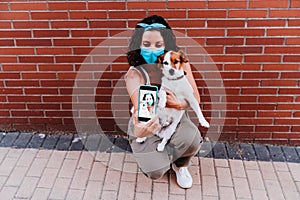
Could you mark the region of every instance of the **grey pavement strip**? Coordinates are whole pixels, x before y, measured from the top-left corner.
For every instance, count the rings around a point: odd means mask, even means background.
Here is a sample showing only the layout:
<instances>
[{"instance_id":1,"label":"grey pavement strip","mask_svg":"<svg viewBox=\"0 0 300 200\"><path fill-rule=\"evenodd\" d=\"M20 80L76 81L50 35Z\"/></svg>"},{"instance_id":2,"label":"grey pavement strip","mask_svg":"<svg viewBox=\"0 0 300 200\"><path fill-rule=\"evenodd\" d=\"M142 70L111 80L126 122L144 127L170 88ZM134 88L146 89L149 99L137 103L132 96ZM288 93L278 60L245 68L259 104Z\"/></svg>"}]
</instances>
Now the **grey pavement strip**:
<instances>
[{"instance_id":1,"label":"grey pavement strip","mask_svg":"<svg viewBox=\"0 0 300 200\"><path fill-rule=\"evenodd\" d=\"M90 135L81 137L77 135L48 135L35 133L11 132L5 133L0 131L0 147L26 148L49 149L77 151L85 150L86 151L115 152L132 152L128 141L126 137L106 135ZM219 141L217 142L211 142L205 141L196 156L199 157L204 157L220 159L250 160L283 162L300 163L300 147L288 146L265 145L261 144L252 144L248 143L234 144L223 143Z\"/></svg>"}]
</instances>

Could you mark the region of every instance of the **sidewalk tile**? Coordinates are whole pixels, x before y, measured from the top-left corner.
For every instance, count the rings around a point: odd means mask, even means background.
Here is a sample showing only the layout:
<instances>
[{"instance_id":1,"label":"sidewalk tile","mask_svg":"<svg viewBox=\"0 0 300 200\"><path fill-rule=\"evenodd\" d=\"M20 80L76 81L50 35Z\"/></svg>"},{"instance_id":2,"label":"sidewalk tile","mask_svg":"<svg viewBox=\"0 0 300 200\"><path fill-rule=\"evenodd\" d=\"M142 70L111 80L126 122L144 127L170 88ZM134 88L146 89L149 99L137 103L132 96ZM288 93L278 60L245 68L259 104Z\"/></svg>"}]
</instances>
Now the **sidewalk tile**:
<instances>
[{"instance_id":1,"label":"sidewalk tile","mask_svg":"<svg viewBox=\"0 0 300 200\"><path fill-rule=\"evenodd\" d=\"M274 169L273 166L272 162L259 162L260 171L261 171L263 179L266 180L277 180L277 177Z\"/></svg>"},{"instance_id":2,"label":"sidewalk tile","mask_svg":"<svg viewBox=\"0 0 300 200\"><path fill-rule=\"evenodd\" d=\"M130 200L134 199L135 187L135 183L131 182L129 182L121 181L119 190L118 199L126 200Z\"/></svg>"},{"instance_id":3,"label":"sidewalk tile","mask_svg":"<svg viewBox=\"0 0 300 200\"><path fill-rule=\"evenodd\" d=\"M3 187L0 193L0 195L1 199L6 200L8 200L13 199L13 198L15 195L18 189L17 187Z\"/></svg>"},{"instance_id":4,"label":"sidewalk tile","mask_svg":"<svg viewBox=\"0 0 300 200\"><path fill-rule=\"evenodd\" d=\"M38 151L37 149L25 149L22 154L17 163L17 166L30 166L36 155Z\"/></svg>"},{"instance_id":5,"label":"sidewalk tile","mask_svg":"<svg viewBox=\"0 0 300 200\"><path fill-rule=\"evenodd\" d=\"M101 181L104 182L106 174L107 168L106 164L102 162L94 162L93 165L92 170L90 175L89 180L97 181Z\"/></svg>"},{"instance_id":6,"label":"sidewalk tile","mask_svg":"<svg viewBox=\"0 0 300 200\"><path fill-rule=\"evenodd\" d=\"M168 184L164 183L159 183L155 182L157 183L153 183L153 192L152 196L153 200L164 200L168 199L169 190L168 189Z\"/></svg>"},{"instance_id":7,"label":"sidewalk tile","mask_svg":"<svg viewBox=\"0 0 300 200\"><path fill-rule=\"evenodd\" d=\"M66 156L65 157L66 159L79 160L79 158L81 155L82 151L68 151Z\"/></svg>"},{"instance_id":8,"label":"sidewalk tile","mask_svg":"<svg viewBox=\"0 0 300 200\"><path fill-rule=\"evenodd\" d=\"M170 173L170 180L168 184L169 184L169 193L172 194L184 195L185 194L185 190L183 189L179 186L178 185L176 181L176 177L175 173Z\"/></svg>"},{"instance_id":9,"label":"sidewalk tile","mask_svg":"<svg viewBox=\"0 0 300 200\"><path fill-rule=\"evenodd\" d=\"M35 177L25 177L18 191L17 192L16 197L19 198L25 198L30 199L33 194L36 187L39 179Z\"/></svg>"},{"instance_id":10,"label":"sidewalk tile","mask_svg":"<svg viewBox=\"0 0 300 200\"><path fill-rule=\"evenodd\" d=\"M112 153L110 159L108 163L109 168L112 169L119 171L122 171L125 155L125 153Z\"/></svg>"},{"instance_id":11,"label":"sidewalk tile","mask_svg":"<svg viewBox=\"0 0 300 200\"><path fill-rule=\"evenodd\" d=\"M125 162L132 162L136 163L136 161L132 153L126 153L125 156Z\"/></svg>"},{"instance_id":12,"label":"sidewalk tile","mask_svg":"<svg viewBox=\"0 0 300 200\"><path fill-rule=\"evenodd\" d=\"M226 186L231 187L233 186L232 179L230 171L230 169L228 168L217 167L216 169L217 173L218 186Z\"/></svg>"},{"instance_id":13,"label":"sidewalk tile","mask_svg":"<svg viewBox=\"0 0 300 200\"><path fill-rule=\"evenodd\" d=\"M20 166L16 166L8 178L7 182L4 184L7 186L20 186L25 176L27 171L28 171L28 167Z\"/></svg>"},{"instance_id":14,"label":"sidewalk tile","mask_svg":"<svg viewBox=\"0 0 300 200\"><path fill-rule=\"evenodd\" d=\"M55 183L55 182L59 169L49 168L45 168L45 169L41 177L40 176L40 180L38 184L38 187L48 188L52 188L54 183Z\"/></svg>"},{"instance_id":15,"label":"sidewalk tile","mask_svg":"<svg viewBox=\"0 0 300 200\"><path fill-rule=\"evenodd\" d=\"M9 177L4 176L0 176L0 191L1 189L4 185Z\"/></svg>"},{"instance_id":16,"label":"sidewalk tile","mask_svg":"<svg viewBox=\"0 0 300 200\"><path fill-rule=\"evenodd\" d=\"M220 199L221 200L231 200L235 199L235 195L233 187L219 187Z\"/></svg>"},{"instance_id":17,"label":"sidewalk tile","mask_svg":"<svg viewBox=\"0 0 300 200\"><path fill-rule=\"evenodd\" d=\"M253 200L267 200L269 199L265 190L251 190L252 196L253 196Z\"/></svg>"},{"instance_id":18,"label":"sidewalk tile","mask_svg":"<svg viewBox=\"0 0 300 200\"><path fill-rule=\"evenodd\" d=\"M288 166L292 175L294 180L296 181L300 181L300 172L299 167L300 169L300 164L298 163L288 163Z\"/></svg>"},{"instance_id":19,"label":"sidewalk tile","mask_svg":"<svg viewBox=\"0 0 300 200\"><path fill-rule=\"evenodd\" d=\"M228 162L228 160L226 159L217 159L213 160L215 161L215 166L218 167L229 167Z\"/></svg>"},{"instance_id":20,"label":"sidewalk tile","mask_svg":"<svg viewBox=\"0 0 300 200\"><path fill-rule=\"evenodd\" d=\"M50 150L40 149L36 155L37 158L42 158L49 159L50 158L53 151L54 150Z\"/></svg>"},{"instance_id":21,"label":"sidewalk tile","mask_svg":"<svg viewBox=\"0 0 300 200\"><path fill-rule=\"evenodd\" d=\"M245 170L258 170L259 169L257 161L243 161L245 168Z\"/></svg>"},{"instance_id":22,"label":"sidewalk tile","mask_svg":"<svg viewBox=\"0 0 300 200\"><path fill-rule=\"evenodd\" d=\"M117 191L103 191L101 196L101 200L103 199L104 200L112 200L117 199Z\"/></svg>"},{"instance_id":23,"label":"sidewalk tile","mask_svg":"<svg viewBox=\"0 0 300 200\"><path fill-rule=\"evenodd\" d=\"M101 192L103 187L103 182L97 181L89 181L87 185L86 190L84 195L83 200L87 200L100 199Z\"/></svg>"},{"instance_id":24,"label":"sidewalk tile","mask_svg":"<svg viewBox=\"0 0 300 200\"><path fill-rule=\"evenodd\" d=\"M1 148L1 152L4 152L0 154L5 155L7 156L5 157L15 158L19 158L23 153L24 149L18 149L10 148L12 149L5 148L7 149Z\"/></svg>"},{"instance_id":25,"label":"sidewalk tile","mask_svg":"<svg viewBox=\"0 0 300 200\"><path fill-rule=\"evenodd\" d=\"M289 169L286 162L273 162L273 164L275 171L289 171Z\"/></svg>"},{"instance_id":26,"label":"sidewalk tile","mask_svg":"<svg viewBox=\"0 0 300 200\"><path fill-rule=\"evenodd\" d=\"M135 195L135 200L151 200L151 193L144 193L136 192Z\"/></svg>"},{"instance_id":27,"label":"sidewalk tile","mask_svg":"<svg viewBox=\"0 0 300 200\"><path fill-rule=\"evenodd\" d=\"M15 158L6 157L2 162L0 166L0 176L9 176L9 175L15 166L18 160L19 159Z\"/></svg>"},{"instance_id":28,"label":"sidewalk tile","mask_svg":"<svg viewBox=\"0 0 300 200\"><path fill-rule=\"evenodd\" d=\"M28 176L40 177L42 174L47 164L48 160L49 159L41 158L35 158L27 173L27 177Z\"/></svg>"},{"instance_id":29,"label":"sidewalk tile","mask_svg":"<svg viewBox=\"0 0 300 200\"><path fill-rule=\"evenodd\" d=\"M195 166L197 165L193 166L190 166L189 169L190 173L193 178L193 184L201 184L201 180L200 176L201 177L199 165Z\"/></svg>"},{"instance_id":30,"label":"sidewalk tile","mask_svg":"<svg viewBox=\"0 0 300 200\"><path fill-rule=\"evenodd\" d=\"M148 178L143 174L142 173L138 173L137 182L136 192L149 193L151 193L152 189L152 180Z\"/></svg>"},{"instance_id":31,"label":"sidewalk tile","mask_svg":"<svg viewBox=\"0 0 300 200\"><path fill-rule=\"evenodd\" d=\"M48 199L51 189L45 188L36 188L35 192L34 192L32 197L31 200L48 200Z\"/></svg>"},{"instance_id":32,"label":"sidewalk tile","mask_svg":"<svg viewBox=\"0 0 300 200\"><path fill-rule=\"evenodd\" d=\"M68 192L66 199L67 200L80 200L82 199L84 194L84 190L80 190L70 189Z\"/></svg>"},{"instance_id":33,"label":"sidewalk tile","mask_svg":"<svg viewBox=\"0 0 300 200\"><path fill-rule=\"evenodd\" d=\"M242 160L229 160L230 167L232 176L233 177L241 178L246 177L246 175L243 162Z\"/></svg>"},{"instance_id":34,"label":"sidewalk tile","mask_svg":"<svg viewBox=\"0 0 300 200\"><path fill-rule=\"evenodd\" d=\"M197 199L201 200L202 198L202 186L200 185L194 184L191 189L186 190L186 199L195 200L193 199L197 200L195 199L199 200Z\"/></svg>"},{"instance_id":35,"label":"sidewalk tile","mask_svg":"<svg viewBox=\"0 0 300 200\"><path fill-rule=\"evenodd\" d=\"M68 191L69 186L71 182L71 179L63 178L57 178L55 182L49 197L49 199L61 199L61 200L65 199Z\"/></svg>"},{"instance_id":36,"label":"sidewalk tile","mask_svg":"<svg viewBox=\"0 0 300 200\"><path fill-rule=\"evenodd\" d=\"M264 184L263 181L262 176L259 170L248 170L246 171L249 183L249 185L252 191L254 189L261 190L265 190Z\"/></svg>"},{"instance_id":37,"label":"sidewalk tile","mask_svg":"<svg viewBox=\"0 0 300 200\"><path fill-rule=\"evenodd\" d=\"M110 158L111 154L109 153L101 152L97 152L95 157L95 161L98 162L104 161L107 162L111 159Z\"/></svg>"},{"instance_id":38,"label":"sidewalk tile","mask_svg":"<svg viewBox=\"0 0 300 200\"><path fill-rule=\"evenodd\" d=\"M93 163L95 155L95 152L83 151L81 154L77 167L77 169L90 169Z\"/></svg>"},{"instance_id":39,"label":"sidewalk tile","mask_svg":"<svg viewBox=\"0 0 300 200\"><path fill-rule=\"evenodd\" d=\"M103 190L111 190L118 191L119 187L119 183L121 178L121 172L116 170L113 170L109 168L106 173L105 181L104 182L104 186Z\"/></svg>"},{"instance_id":40,"label":"sidewalk tile","mask_svg":"<svg viewBox=\"0 0 300 200\"><path fill-rule=\"evenodd\" d=\"M270 199L280 199L284 200L284 196L280 186L280 183L276 180L264 180L265 182L266 190L267 188L267 193Z\"/></svg>"},{"instance_id":41,"label":"sidewalk tile","mask_svg":"<svg viewBox=\"0 0 300 200\"><path fill-rule=\"evenodd\" d=\"M209 158L201 158L200 160L200 164L201 174L205 174L207 176L212 175L210 176L215 176L214 161L213 159Z\"/></svg>"},{"instance_id":42,"label":"sidewalk tile","mask_svg":"<svg viewBox=\"0 0 300 200\"><path fill-rule=\"evenodd\" d=\"M86 188L89 176L89 170L83 169L77 169L75 172L70 188L72 189L83 190Z\"/></svg>"},{"instance_id":43,"label":"sidewalk tile","mask_svg":"<svg viewBox=\"0 0 300 200\"><path fill-rule=\"evenodd\" d=\"M71 178L72 178L75 172L75 171L77 164L78 161L77 160L73 160L65 159L63 162L62 166L59 172L58 177Z\"/></svg>"},{"instance_id":44,"label":"sidewalk tile","mask_svg":"<svg viewBox=\"0 0 300 200\"><path fill-rule=\"evenodd\" d=\"M298 199L296 200L300 199L300 194L298 192L288 191L284 191L285 200L295 200Z\"/></svg>"},{"instance_id":45,"label":"sidewalk tile","mask_svg":"<svg viewBox=\"0 0 300 200\"><path fill-rule=\"evenodd\" d=\"M65 151L60 151L54 150L56 151L52 151L54 152L52 153L47 165L47 168L55 168L59 169L61 166L65 157L66 153Z\"/></svg>"},{"instance_id":46,"label":"sidewalk tile","mask_svg":"<svg viewBox=\"0 0 300 200\"><path fill-rule=\"evenodd\" d=\"M203 195L210 196L218 196L218 192L217 181L215 176L210 176L202 175L202 181Z\"/></svg>"},{"instance_id":47,"label":"sidewalk tile","mask_svg":"<svg viewBox=\"0 0 300 200\"><path fill-rule=\"evenodd\" d=\"M137 177L138 169L138 167L136 163L125 162L123 166L123 169L121 179L123 181L128 181L135 182Z\"/></svg>"},{"instance_id":48,"label":"sidewalk tile","mask_svg":"<svg viewBox=\"0 0 300 200\"><path fill-rule=\"evenodd\" d=\"M280 184L283 191L285 193L286 191L297 192L297 188L290 173L288 172L277 172Z\"/></svg>"},{"instance_id":49,"label":"sidewalk tile","mask_svg":"<svg viewBox=\"0 0 300 200\"><path fill-rule=\"evenodd\" d=\"M185 200L185 195L171 194L169 196L169 200Z\"/></svg>"},{"instance_id":50,"label":"sidewalk tile","mask_svg":"<svg viewBox=\"0 0 300 200\"><path fill-rule=\"evenodd\" d=\"M233 178L234 185L236 197L239 198L251 198L251 195L248 183L246 178Z\"/></svg>"}]
</instances>

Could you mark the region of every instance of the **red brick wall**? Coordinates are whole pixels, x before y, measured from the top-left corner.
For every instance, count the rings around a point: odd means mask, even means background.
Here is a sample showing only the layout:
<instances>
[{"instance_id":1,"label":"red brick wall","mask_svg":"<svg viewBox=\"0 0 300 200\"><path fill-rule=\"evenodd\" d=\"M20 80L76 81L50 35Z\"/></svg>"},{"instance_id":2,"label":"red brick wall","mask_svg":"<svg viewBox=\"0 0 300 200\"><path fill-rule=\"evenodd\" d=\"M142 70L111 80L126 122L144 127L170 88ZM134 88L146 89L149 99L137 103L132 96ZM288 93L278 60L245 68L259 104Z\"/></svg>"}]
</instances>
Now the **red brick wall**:
<instances>
[{"instance_id":1,"label":"red brick wall","mask_svg":"<svg viewBox=\"0 0 300 200\"><path fill-rule=\"evenodd\" d=\"M299 69L300 57L300 4L298 0L246 0L224 1L211 0L185 1L152 1L145 3L131 0L105 2L91 1L61 2L63 1L9 1L0 3L0 130L75 131L74 118L84 118L88 124L98 121L93 118L89 119L91 110L76 110L72 105L73 90L76 75L85 59L90 63L92 59L89 55L95 47L108 38L125 31L132 30L137 22L146 16L157 14L166 18L174 30L184 34L196 41L207 51L217 66L222 77L226 93L227 109L226 118L221 136L221 140L230 140L251 141L267 143L300 144L300 73ZM104 48L88 72L82 74L81 79L88 85L82 87L83 91L94 90L87 86L94 81L98 87L94 93L94 105L100 126L106 133L123 134L128 118L128 111L122 107L113 111L111 103L114 98L128 103L128 97L122 85L120 95L112 95L114 87L128 68L124 55L105 65L105 59L113 52ZM205 115L209 118L212 112L210 104L211 98L203 80L203 76L196 76ZM127 48L116 40L115 51L125 52ZM121 116L116 124L114 117L116 112ZM97 80L97 73L102 75L101 80ZM116 102L114 108L120 106Z\"/></svg>"}]
</instances>

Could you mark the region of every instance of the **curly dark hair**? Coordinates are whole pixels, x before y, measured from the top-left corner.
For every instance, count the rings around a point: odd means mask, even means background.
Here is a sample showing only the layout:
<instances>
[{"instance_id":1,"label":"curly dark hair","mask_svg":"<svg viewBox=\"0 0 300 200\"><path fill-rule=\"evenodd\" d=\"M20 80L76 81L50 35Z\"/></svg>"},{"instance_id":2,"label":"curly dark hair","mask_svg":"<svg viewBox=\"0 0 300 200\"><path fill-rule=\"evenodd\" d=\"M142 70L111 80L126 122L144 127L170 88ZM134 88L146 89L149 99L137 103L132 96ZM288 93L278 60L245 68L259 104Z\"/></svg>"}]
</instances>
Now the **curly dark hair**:
<instances>
[{"instance_id":1,"label":"curly dark hair","mask_svg":"<svg viewBox=\"0 0 300 200\"><path fill-rule=\"evenodd\" d=\"M136 25L136 27L131 39L129 47L129 51L127 54L127 59L130 66L136 66L134 67L144 64L146 64L146 62L139 52L141 52L140 48L144 31L145 28L142 27L138 25ZM179 48L176 44L176 38L171 28L162 16L153 15L146 18L145 18L138 23L142 23L149 24L158 23L162 24L167 27L166 28L162 28L154 29L160 31L161 34L165 43L165 51L168 51L173 50L178 52Z\"/></svg>"}]
</instances>

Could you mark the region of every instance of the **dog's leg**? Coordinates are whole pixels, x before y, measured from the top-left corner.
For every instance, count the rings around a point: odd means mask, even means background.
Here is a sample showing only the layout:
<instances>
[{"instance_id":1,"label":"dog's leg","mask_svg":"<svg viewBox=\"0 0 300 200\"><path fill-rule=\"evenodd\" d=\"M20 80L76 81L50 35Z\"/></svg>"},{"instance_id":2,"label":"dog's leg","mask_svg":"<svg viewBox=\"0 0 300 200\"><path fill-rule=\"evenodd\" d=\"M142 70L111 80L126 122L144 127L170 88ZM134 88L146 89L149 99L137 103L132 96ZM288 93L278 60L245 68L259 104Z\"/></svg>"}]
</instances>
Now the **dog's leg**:
<instances>
[{"instance_id":1,"label":"dog's leg","mask_svg":"<svg viewBox=\"0 0 300 200\"><path fill-rule=\"evenodd\" d=\"M162 142L159 143L157 147L157 151L162 152L164 150L165 146L167 143L169 139L165 137L164 137L162 141Z\"/></svg>"},{"instance_id":2,"label":"dog's leg","mask_svg":"<svg viewBox=\"0 0 300 200\"><path fill-rule=\"evenodd\" d=\"M189 103L190 105L192 109L193 109L197 116L200 124L205 127L208 128L211 126L209 124L204 117L202 112L198 103L195 99L192 98L191 102L190 100Z\"/></svg>"},{"instance_id":3,"label":"dog's leg","mask_svg":"<svg viewBox=\"0 0 300 200\"><path fill-rule=\"evenodd\" d=\"M166 107L166 103L167 99L166 97L167 95L165 90L161 89L159 92L159 101L158 106L161 108L165 108Z\"/></svg>"},{"instance_id":4,"label":"dog's leg","mask_svg":"<svg viewBox=\"0 0 300 200\"><path fill-rule=\"evenodd\" d=\"M145 142L146 138L147 140L147 137L143 137L141 138L136 138L136 142L138 143L142 143Z\"/></svg>"}]
</instances>

